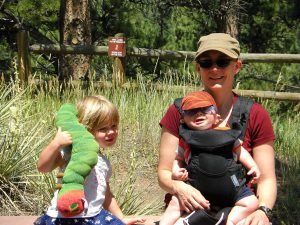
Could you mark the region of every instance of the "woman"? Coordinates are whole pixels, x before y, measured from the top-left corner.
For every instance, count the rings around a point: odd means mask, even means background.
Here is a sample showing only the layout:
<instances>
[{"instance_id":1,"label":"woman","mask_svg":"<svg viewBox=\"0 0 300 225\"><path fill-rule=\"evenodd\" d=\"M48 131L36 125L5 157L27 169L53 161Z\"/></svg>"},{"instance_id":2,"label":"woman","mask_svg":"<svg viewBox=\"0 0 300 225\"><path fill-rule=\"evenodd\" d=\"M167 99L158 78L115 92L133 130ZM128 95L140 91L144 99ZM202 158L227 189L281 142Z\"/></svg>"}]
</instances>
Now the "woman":
<instances>
[{"instance_id":1,"label":"woman","mask_svg":"<svg viewBox=\"0 0 300 225\"><path fill-rule=\"evenodd\" d=\"M197 71L202 79L205 91L209 92L214 98L222 121L220 125L226 125L230 123L232 109L238 97L232 90L234 78L241 68L243 62L239 59L240 53L239 42L228 34L218 33L214 33L200 38L199 45L195 58ZM259 200L259 208L245 219L245 224L258 225L269 224L273 206L276 200L277 190L274 161L274 143L275 137L268 112L260 105L255 102L251 109L243 145L251 153L261 172L261 177L258 183L257 190L257 196ZM209 204L199 191L184 182L171 179L172 169L172 165L175 158L179 138L178 129L180 122L180 114L174 105L171 105L159 124L162 126L158 172L158 178L160 186L169 193L176 195L183 206L184 210L188 213L200 208L205 209L209 208Z\"/></svg>"}]
</instances>

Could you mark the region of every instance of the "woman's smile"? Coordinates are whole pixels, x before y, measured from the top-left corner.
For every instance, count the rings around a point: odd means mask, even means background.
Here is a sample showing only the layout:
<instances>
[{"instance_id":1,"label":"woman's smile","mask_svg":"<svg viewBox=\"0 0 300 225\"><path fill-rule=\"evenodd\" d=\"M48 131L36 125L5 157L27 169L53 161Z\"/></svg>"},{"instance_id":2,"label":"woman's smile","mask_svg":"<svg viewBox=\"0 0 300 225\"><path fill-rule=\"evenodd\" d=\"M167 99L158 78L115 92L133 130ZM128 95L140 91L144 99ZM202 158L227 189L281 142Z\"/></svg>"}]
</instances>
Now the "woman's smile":
<instances>
[{"instance_id":1,"label":"woman's smile","mask_svg":"<svg viewBox=\"0 0 300 225\"><path fill-rule=\"evenodd\" d=\"M224 76L210 76L209 79L212 80L220 80L224 78Z\"/></svg>"}]
</instances>

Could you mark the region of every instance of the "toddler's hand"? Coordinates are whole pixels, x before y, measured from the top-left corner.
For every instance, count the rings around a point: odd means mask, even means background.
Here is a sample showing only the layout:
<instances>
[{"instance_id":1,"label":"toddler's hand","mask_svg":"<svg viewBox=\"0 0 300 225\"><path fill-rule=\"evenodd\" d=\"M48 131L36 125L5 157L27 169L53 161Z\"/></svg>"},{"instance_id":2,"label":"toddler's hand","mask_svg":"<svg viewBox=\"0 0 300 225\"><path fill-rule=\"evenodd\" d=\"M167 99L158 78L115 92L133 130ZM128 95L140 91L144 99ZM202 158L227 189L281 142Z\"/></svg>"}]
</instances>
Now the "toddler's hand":
<instances>
[{"instance_id":1,"label":"toddler's hand","mask_svg":"<svg viewBox=\"0 0 300 225\"><path fill-rule=\"evenodd\" d=\"M177 180L186 181L188 178L188 173L186 169L184 168L179 168L179 170L173 171L172 175L172 179Z\"/></svg>"},{"instance_id":2,"label":"toddler's hand","mask_svg":"<svg viewBox=\"0 0 300 225\"><path fill-rule=\"evenodd\" d=\"M127 225L129 225L138 223L141 224L139 223L144 223L146 220L142 218L138 217L125 217L121 220Z\"/></svg>"},{"instance_id":3,"label":"toddler's hand","mask_svg":"<svg viewBox=\"0 0 300 225\"><path fill-rule=\"evenodd\" d=\"M69 145L72 144L72 137L68 132L64 131L63 132L59 126L56 134L53 140L53 141L61 147L64 147Z\"/></svg>"}]
</instances>

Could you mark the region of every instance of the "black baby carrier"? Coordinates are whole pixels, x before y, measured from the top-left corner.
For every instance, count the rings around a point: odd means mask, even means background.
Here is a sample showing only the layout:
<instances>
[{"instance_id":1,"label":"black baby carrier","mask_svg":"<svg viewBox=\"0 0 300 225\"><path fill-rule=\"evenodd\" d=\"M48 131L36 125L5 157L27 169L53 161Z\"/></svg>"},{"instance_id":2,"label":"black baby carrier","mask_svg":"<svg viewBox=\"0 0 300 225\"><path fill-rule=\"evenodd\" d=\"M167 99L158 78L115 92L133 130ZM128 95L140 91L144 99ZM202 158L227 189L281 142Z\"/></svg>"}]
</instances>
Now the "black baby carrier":
<instances>
[{"instance_id":1,"label":"black baby carrier","mask_svg":"<svg viewBox=\"0 0 300 225\"><path fill-rule=\"evenodd\" d=\"M185 224L192 225L224 224L230 211L246 182L245 175L245 170L242 165L234 160L233 154L232 150L237 139L243 140L246 131L247 123L250 111L254 101L239 96L232 110L231 126L231 130L207 130L199 131L190 129L184 124L180 125L179 134L189 146L191 151L191 159L187 168L189 175L188 183L199 190L210 202L211 208L209 211L203 210L196 211L184 219ZM176 99L174 103L180 113L181 99Z\"/></svg>"}]
</instances>

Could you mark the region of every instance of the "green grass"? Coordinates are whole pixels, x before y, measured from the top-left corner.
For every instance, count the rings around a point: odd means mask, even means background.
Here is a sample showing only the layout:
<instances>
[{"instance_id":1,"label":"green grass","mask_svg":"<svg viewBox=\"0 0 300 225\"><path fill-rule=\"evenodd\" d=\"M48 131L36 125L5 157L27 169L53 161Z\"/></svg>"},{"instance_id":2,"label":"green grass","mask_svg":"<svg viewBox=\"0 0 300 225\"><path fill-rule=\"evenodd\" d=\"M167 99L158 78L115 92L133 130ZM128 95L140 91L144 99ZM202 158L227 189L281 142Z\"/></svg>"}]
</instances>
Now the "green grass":
<instances>
[{"instance_id":1,"label":"green grass","mask_svg":"<svg viewBox=\"0 0 300 225\"><path fill-rule=\"evenodd\" d=\"M161 84L161 90L157 90L149 83L139 77L137 88L121 88L117 87L105 88L97 87L96 83L88 90L84 90L78 85L67 91L61 97L55 82L44 87L29 86L26 90L19 89L16 85L7 86L2 85L0 89L0 125L1 129L0 146L0 209L1 215L18 215L25 214L40 215L48 206L54 190L54 172L47 175L40 174L36 169L36 162L39 153L51 138L55 131L53 120L56 112L63 102L74 102L85 95L100 94L106 96L118 107L121 117L119 136L117 143L113 148L106 152L112 163L114 172L111 184L113 191L116 195L121 207L126 214L158 214L162 212L164 192L157 185L156 168L158 160L160 130L159 121L168 107L176 97L182 96L189 90L184 88L178 93L169 84L181 85L176 81L165 80ZM272 118L277 138L275 145L277 167L279 194L275 210L279 221L283 224L297 224L299 219L298 211L300 210L299 195L300 186L299 171L300 144L299 133L299 110L291 111L298 108L291 105L286 113L277 114L281 110L279 102L267 100L261 102L269 111Z\"/></svg>"},{"instance_id":2,"label":"green grass","mask_svg":"<svg viewBox=\"0 0 300 225\"><path fill-rule=\"evenodd\" d=\"M275 209L280 221L284 221L283 225L284 224L297 224L300 220L300 215L299 213L300 205L300 143L299 134L300 130L299 125L300 123L299 112L292 118L288 118L285 116L281 116L274 119L274 126L277 137L275 148L276 148L277 167L278 183L279 187L277 204Z\"/></svg>"}]
</instances>

